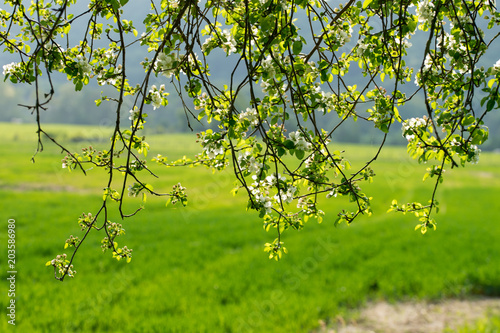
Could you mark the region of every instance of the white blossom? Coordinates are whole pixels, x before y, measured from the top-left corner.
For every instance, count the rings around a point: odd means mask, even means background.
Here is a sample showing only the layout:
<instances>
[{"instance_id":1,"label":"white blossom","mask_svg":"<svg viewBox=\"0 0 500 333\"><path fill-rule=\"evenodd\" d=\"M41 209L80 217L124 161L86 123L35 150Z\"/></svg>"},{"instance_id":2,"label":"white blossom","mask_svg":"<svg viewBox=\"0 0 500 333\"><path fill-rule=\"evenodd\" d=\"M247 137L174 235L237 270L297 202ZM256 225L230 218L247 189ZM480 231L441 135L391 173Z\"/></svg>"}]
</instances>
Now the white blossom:
<instances>
[{"instance_id":1,"label":"white blossom","mask_svg":"<svg viewBox=\"0 0 500 333\"><path fill-rule=\"evenodd\" d=\"M276 72L274 67L273 60L273 59L270 54L265 58L267 59L262 60L261 64L263 71L267 73L270 77L274 77Z\"/></svg>"},{"instance_id":2,"label":"white blossom","mask_svg":"<svg viewBox=\"0 0 500 333\"><path fill-rule=\"evenodd\" d=\"M229 55L234 52L236 52L236 42L234 38L231 34L229 30L225 29L224 28L222 36L225 40L223 43L222 48L227 54L228 55Z\"/></svg>"},{"instance_id":3,"label":"white blossom","mask_svg":"<svg viewBox=\"0 0 500 333\"><path fill-rule=\"evenodd\" d=\"M277 193L274 197L274 199L278 202L290 204L293 200L293 198L297 188L293 186L291 186L287 189L286 193L285 191L281 191L279 195Z\"/></svg>"},{"instance_id":4,"label":"white blossom","mask_svg":"<svg viewBox=\"0 0 500 333\"><path fill-rule=\"evenodd\" d=\"M268 214L271 213L272 207L273 205L272 200L269 196L259 195L257 198L257 199L261 205L262 204Z\"/></svg>"},{"instance_id":5,"label":"white blossom","mask_svg":"<svg viewBox=\"0 0 500 333\"><path fill-rule=\"evenodd\" d=\"M424 63L423 71L428 71L432 68L433 64L433 60L431 55L428 53L427 53L425 58Z\"/></svg>"},{"instance_id":6,"label":"white blossom","mask_svg":"<svg viewBox=\"0 0 500 333\"><path fill-rule=\"evenodd\" d=\"M179 2L179 0L171 0L169 1L170 7L175 9L178 8Z\"/></svg>"},{"instance_id":7,"label":"white blossom","mask_svg":"<svg viewBox=\"0 0 500 333\"><path fill-rule=\"evenodd\" d=\"M462 144L455 138L454 137L450 143L451 146L459 146Z\"/></svg>"},{"instance_id":8,"label":"white blossom","mask_svg":"<svg viewBox=\"0 0 500 333\"><path fill-rule=\"evenodd\" d=\"M365 40L359 40L358 43L358 47L356 52L357 54L357 56L362 56L367 50L369 51L371 50L370 45L369 43L365 43Z\"/></svg>"},{"instance_id":9,"label":"white blossom","mask_svg":"<svg viewBox=\"0 0 500 333\"><path fill-rule=\"evenodd\" d=\"M129 120L130 120L134 121L133 120L137 119L138 116L140 111L139 108L135 107L128 112L130 113Z\"/></svg>"},{"instance_id":10,"label":"white blossom","mask_svg":"<svg viewBox=\"0 0 500 333\"><path fill-rule=\"evenodd\" d=\"M493 69L493 74L495 74L500 73L500 59L494 64ZM5 65L4 68L5 70Z\"/></svg>"},{"instance_id":11,"label":"white blossom","mask_svg":"<svg viewBox=\"0 0 500 333\"><path fill-rule=\"evenodd\" d=\"M310 142L306 141L302 132L301 131L297 131L295 132L291 132L289 135L289 139L294 142L295 146L295 149L306 151L310 150L312 146Z\"/></svg>"},{"instance_id":12,"label":"white blossom","mask_svg":"<svg viewBox=\"0 0 500 333\"><path fill-rule=\"evenodd\" d=\"M209 158L212 159L216 158L216 156L224 154L224 149L221 143L219 142L206 139L202 141L202 143L204 151Z\"/></svg>"},{"instance_id":13,"label":"white blossom","mask_svg":"<svg viewBox=\"0 0 500 333\"><path fill-rule=\"evenodd\" d=\"M178 60L174 54L170 54L168 55L162 52L160 52L155 62L155 69L157 72L161 72L162 74L168 78L170 78L174 73L175 75L176 68L174 68L174 62Z\"/></svg>"},{"instance_id":14,"label":"white blossom","mask_svg":"<svg viewBox=\"0 0 500 333\"><path fill-rule=\"evenodd\" d=\"M343 45L350 42L352 35L353 30L350 26L349 28L346 32L346 30L340 30L339 33L338 40L341 45Z\"/></svg>"},{"instance_id":15,"label":"white blossom","mask_svg":"<svg viewBox=\"0 0 500 333\"><path fill-rule=\"evenodd\" d=\"M402 43L402 44L404 48L408 48L412 47L412 43L406 38L403 38ZM394 40L396 44L400 45L401 43L401 39L399 37L395 37Z\"/></svg>"},{"instance_id":16,"label":"white blossom","mask_svg":"<svg viewBox=\"0 0 500 333\"><path fill-rule=\"evenodd\" d=\"M326 195L326 198L337 197L337 190L338 189L334 188Z\"/></svg>"},{"instance_id":17,"label":"white blossom","mask_svg":"<svg viewBox=\"0 0 500 333\"><path fill-rule=\"evenodd\" d=\"M120 64L115 68L116 67L111 67L109 71L105 69L102 69L99 73L96 79L99 85L109 84L110 85L116 85L119 80L122 73L122 65ZM106 74L107 76L109 72L112 76L106 78Z\"/></svg>"},{"instance_id":18,"label":"white blossom","mask_svg":"<svg viewBox=\"0 0 500 333\"><path fill-rule=\"evenodd\" d=\"M151 100L151 104L152 104L154 109L156 109L160 107L163 101L163 98L165 87L162 83L159 90L154 84L152 87L149 91Z\"/></svg>"},{"instance_id":19,"label":"white blossom","mask_svg":"<svg viewBox=\"0 0 500 333\"><path fill-rule=\"evenodd\" d=\"M136 195L136 193L135 193L133 188L132 185L129 185L128 188L128 196L132 196L135 197Z\"/></svg>"},{"instance_id":20,"label":"white blossom","mask_svg":"<svg viewBox=\"0 0 500 333\"><path fill-rule=\"evenodd\" d=\"M158 91L154 91L151 96L152 100L152 104L154 109L160 108L162 100L160 93Z\"/></svg>"},{"instance_id":21,"label":"white blossom","mask_svg":"<svg viewBox=\"0 0 500 333\"><path fill-rule=\"evenodd\" d=\"M276 173L274 173L266 177L266 179L265 179L269 186L273 186L273 185L277 184L278 180L285 181L287 179L280 174L278 172L277 176Z\"/></svg>"},{"instance_id":22,"label":"white blossom","mask_svg":"<svg viewBox=\"0 0 500 333\"><path fill-rule=\"evenodd\" d=\"M430 0L423 0L418 3L416 12L418 19L419 22L424 23L430 23L432 20L434 16L435 10L433 2Z\"/></svg>"},{"instance_id":23,"label":"white blossom","mask_svg":"<svg viewBox=\"0 0 500 333\"><path fill-rule=\"evenodd\" d=\"M481 152L481 150L475 145L471 145L470 149L472 154L471 158L470 156L471 162L473 164L477 164L479 161L479 156Z\"/></svg>"},{"instance_id":24,"label":"white blossom","mask_svg":"<svg viewBox=\"0 0 500 333\"><path fill-rule=\"evenodd\" d=\"M83 55L79 54L76 58L77 66L79 70L80 73L85 76L89 76L91 72L92 68L92 67L88 62L87 60Z\"/></svg>"},{"instance_id":25,"label":"white blossom","mask_svg":"<svg viewBox=\"0 0 500 333\"><path fill-rule=\"evenodd\" d=\"M210 37L208 37L202 45L202 52L204 52L205 53L208 47L212 41L213 39L211 35Z\"/></svg>"},{"instance_id":26,"label":"white blossom","mask_svg":"<svg viewBox=\"0 0 500 333\"><path fill-rule=\"evenodd\" d=\"M241 120L242 120L246 119L250 121L250 123L256 126L259 125L259 119L257 110L254 108L247 108L245 112L240 113L239 118Z\"/></svg>"},{"instance_id":27,"label":"white blossom","mask_svg":"<svg viewBox=\"0 0 500 333\"><path fill-rule=\"evenodd\" d=\"M3 75L11 74L15 73L16 70L19 69L20 65L14 62L11 63L6 65L3 65Z\"/></svg>"},{"instance_id":28,"label":"white blossom","mask_svg":"<svg viewBox=\"0 0 500 333\"><path fill-rule=\"evenodd\" d=\"M424 118L413 118L406 120L402 123L403 136L409 141L413 141L415 139L415 135L409 133L414 133L414 131L418 129L427 125L427 121L424 115Z\"/></svg>"},{"instance_id":29,"label":"white blossom","mask_svg":"<svg viewBox=\"0 0 500 333\"><path fill-rule=\"evenodd\" d=\"M436 40L437 44L442 50L446 51L451 50L455 50L457 46L455 46L457 42L452 35L448 34L447 32L443 32L443 34L439 35ZM465 46L461 45L460 47L461 49Z\"/></svg>"},{"instance_id":30,"label":"white blossom","mask_svg":"<svg viewBox=\"0 0 500 333\"><path fill-rule=\"evenodd\" d=\"M240 154L238 157L238 166L239 164L241 170L246 170L251 173L258 173L262 170L263 164L257 161L257 159L249 152L245 152L245 154Z\"/></svg>"},{"instance_id":31,"label":"white blossom","mask_svg":"<svg viewBox=\"0 0 500 333\"><path fill-rule=\"evenodd\" d=\"M107 49L103 54L103 56L107 59L113 61L116 57L116 55L113 51L113 49Z\"/></svg>"}]
</instances>

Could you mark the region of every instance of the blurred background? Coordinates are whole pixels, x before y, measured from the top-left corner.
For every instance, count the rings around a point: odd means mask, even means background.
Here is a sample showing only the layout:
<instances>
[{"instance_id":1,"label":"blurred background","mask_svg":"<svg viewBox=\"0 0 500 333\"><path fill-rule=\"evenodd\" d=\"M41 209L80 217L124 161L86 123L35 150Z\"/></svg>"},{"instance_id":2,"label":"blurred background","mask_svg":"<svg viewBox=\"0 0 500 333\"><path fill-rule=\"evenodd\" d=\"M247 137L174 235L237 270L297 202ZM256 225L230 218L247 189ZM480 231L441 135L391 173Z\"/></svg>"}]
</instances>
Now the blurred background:
<instances>
[{"instance_id":1,"label":"blurred background","mask_svg":"<svg viewBox=\"0 0 500 333\"><path fill-rule=\"evenodd\" d=\"M8 218L16 221L16 329L23 332L265 332L340 332L350 327L364 331L393 332L429 332L428 326L374 326L363 319L362 309L378 304L415 304L439 302L450 299L498 301L500 294L500 230L499 210L500 184L500 137L497 133L500 123L500 112L492 112L484 119L491 136L483 147L479 164L448 171L438 193L441 210L437 216L437 230L423 234L413 230L418 221L415 217L386 212L394 198L400 203L429 200L433 189L432 181L421 181L426 168L406 156L406 141L397 127L388 136L388 145L374 166L375 180L363 188L373 199L373 216L361 216L351 225L334 226L336 214L349 203L341 199L321 199L326 216L323 222L309 221L302 231L287 231L282 237L289 252L281 261L268 260L262 245L276 238L273 229L266 233L256 212L246 212L246 196L242 193L232 197L230 192L234 185L230 172L213 173L205 168L165 168L151 164L159 179L147 179L158 192L168 192L179 182L188 189L188 207L165 206L165 198L148 197L145 210L122 222L113 206L109 220L123 224L127 233L116 240L134 250L132 263L118 262L100 248L101 235L91 234L74 261L76 276L61 283L53 279L53 269L44 264L62 252L72 253L62 247L70 235L82 237L77 217L100 208L107 175L101 170L88 170L88 176L61 168L62 153L55 145L44 141L44 151L31 160L37 146L34 116L19 104L31 104L34 99L32 87L0 82L0 132L3 136L0 152L0 210L2 214L0 241L2 269L0 273L1 305L4 312L9 303L6 263ZM114 105L104 103L98 108L93 101L112 90L91 83L78 93L65 77L55 75L56 94L41 118L48 133L75 153L90 145L99 149L107 146L115 120ZM200 151L180 103L172 92L168 107L148 112L146 136L152 148L148 158L161 154L173 159L193 156ZM344 151L355 169L373 157L382 136L372 123L347 121L335 134L332 147ZM500 330L500 313L489 303L465 324L466 313L462 313L438 327L437 331L496 332ZM418 95L399 112L404 119L425 114L422 97ZM214 79L223 81L229 59L216 54L210 60ZM141 82L142 67L130 65L128 72L131 82ZM127 198L125 208L130 214L142 204L138 198ZM196 132L216 125L191 120L190 124ZM326 115L325 127L333 127L339 121L336 115ZM0 323L0 332L13 331L4 314ZM483 60L493 65L499 56L491 51ZM1 65L17 60L10 55L0 54ZM127 59L138 64L144 55L129 53ZM407 63L418 63L419 55L410 53ZM358 74L355 69L345 81L356 82ZM136 9L134 22L141 22L142 11ZM416 35L411 43L418 46L423 37ZM243 94L239 102L243 110L248 100ZM383 315L400 316L390 307ZM416 90L411 81L403 89ZM123 112L123 123L128 123L128 112Z\"/></svg>"}]
</instances>

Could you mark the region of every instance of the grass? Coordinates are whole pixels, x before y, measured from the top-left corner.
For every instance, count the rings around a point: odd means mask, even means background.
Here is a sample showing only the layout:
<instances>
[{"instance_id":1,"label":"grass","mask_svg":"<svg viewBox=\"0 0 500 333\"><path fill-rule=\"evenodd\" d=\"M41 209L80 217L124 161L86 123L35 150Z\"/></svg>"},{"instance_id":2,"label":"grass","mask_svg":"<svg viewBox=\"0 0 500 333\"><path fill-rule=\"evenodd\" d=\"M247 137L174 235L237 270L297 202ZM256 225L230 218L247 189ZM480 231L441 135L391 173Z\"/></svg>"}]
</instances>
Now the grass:
<instances>
[{"instance_id":1,"label":"grass","mask_svg":"<svg viewBox=\"0 0 500 333\"><path fill-rule=\"evenodd\" d=\"M92 236L78 254L75 265L76 277L63 283L53 280L51 268L44 267L45 262L63 251L62 245L69 235L80 235L77 219L82 212L96 211L106 176L93 169L87 177L78 172L69 173L60 168L61 153L48 143L32 165L30 159L36 146L34 128L27 125L0 124L0 129L7 138L0 148L0 200L5 223L8 218L16 219L17 330L37 332L260 332L306 332L316 328L320 319L332 322L337 318L352 316L357 308L373 300L431 300L478 295L500 296L500 228L497 215L500 190L500 155L483 154L479 165L447 172L447 177L439 193L442 211L438 216L438 230L424 235L412 230L417 222L414 217L385 213L392 199L397 198L401 202L428 199L433 184L421 181L425 167L406 158L404 148L387 148L375 166L377 177L365 190L374 197L374 216L360 219L350 226L333 227L335 213L342 207L334 201L326 202L327 217L321 225L311 221L301 232L286 232L285 241L290 253L281 261L267 260L262 244L273 239L275 235L264 232L256 213L244 211L246 203L243 194L231 197L232 180L228 174L215 174L203 168L154 169L162 177L152 181L156 190L165 191L180 180L189 190L190 205L185 208L165 207L164 198L148 198L146 210L123 222L127 234L119 241L135 250L131 264L118 262L100 251L100 236ZM76 150L87 144L100 145L109 129L52 125L48 130L67 142ZM159 149L150 153L178 156L195 153L198 147L190 135L151 136L150 145ZM366 146L348 146L346 150L354 167L366 160L373 148ZM7 272L0 272L3 310L7 306L6 285ZM0 233L1 248L6 248L6 231ZM0 324L0 331L11 329L4 318ZM129 210L133 210L136 203L131 200Z\"/></svg>"}]
</instances>

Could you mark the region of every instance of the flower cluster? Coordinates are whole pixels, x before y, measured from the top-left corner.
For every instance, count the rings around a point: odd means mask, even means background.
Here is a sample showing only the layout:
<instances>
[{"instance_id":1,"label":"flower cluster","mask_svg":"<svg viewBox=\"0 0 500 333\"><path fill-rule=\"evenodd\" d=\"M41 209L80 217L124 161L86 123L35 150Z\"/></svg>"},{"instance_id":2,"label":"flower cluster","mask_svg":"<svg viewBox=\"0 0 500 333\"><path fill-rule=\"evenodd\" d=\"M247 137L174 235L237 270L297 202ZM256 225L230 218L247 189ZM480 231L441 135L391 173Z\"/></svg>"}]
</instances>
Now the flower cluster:
<instances>
[{"instance_id":1,"label":"flower cluster","mask_svg":"<svg viewBox=\"0 0 500 333\"><path fill-rule=\"evenodd\" d=\"M106 234L109 236L104 237L101 243L101 247L104 253L108 249L113 249L113 258L120 260L126 258L127 263L131 262L132 249L128 249L126 245L122 248L118 248L118 244L115 240L115 238L121 235L125 234L125 231L120 223L108 221L106 224Z\"/></svg>"},{"instance_id":2,"label":"flower cluster","mask_svg":"<svg viewBox=\"0 0 500 333\"><path fill-rule=\"evenodd\" d=\"M275 76L276 72L273 59L270 54L265 58L267 59L262 60L261 64L263 72L265 77L273 78Z\"/></svg>"},{"instance_id":3,"label":"flower cluster","mask_svg":"<svg viewBox=\"0 0 500 333\"><path fill-rule=\"evenodd\" d=\"M79 238L72 235L70 235L70 236L66 241L64 247L65 249L69 247L76 247L80 242Z\"/></svg>"},{"instance_id":4,"label":"flower cluster","mask_svg":"<svg viewBox=\"0 0 500 333\"><path fill-rule=\"evenodd\" d=\"M142 161L132 160L129 166L130 170L135 171L140 171L147 167L146 165L146 161Z\"/></svg>"},{"instance_id":5,"label":"flower cluster","mask_svg":"<svg viewBox=\"0 0 500 333\"><path fill-rule=\"evenodd\" d=\"M117 259L118 261L124 258L125 258L127 263L128 263L131 261L132 257L132 249L128 249L127 246L122 247L124 248L117 248L116 251L113 252L113 258Z\"/></svg>"},{"instance_id":6,"label":"flower cluster","mask_svg":"<svg viewBox=\"0 0 500 333\"><path fill-rule=\"evenodd\" d=\"M358 46L356 51L357 55L357 56L361 56L365 54L366 53L371 53L373 50L373 45L371 45L371 43L365 39L358 41Z\"/></svg>"},{"instance_id":7,"label":"flower cluster","mask_svg":"<svg viewBox=\"0 0 500 333\"><path fill-rule=\"evenodd\" d=\"M236 41L230 31L225 28L220 36L216 41L212 35L206 39L202 46L202 50L206 55L216 46L220 45L223 51L228 55L237 51L236 45L237 45Z\"/></svg>"},{"instance_id":8,"label":"flower cluster","mask_svg":"<svg viewBox=\"0 0 500 333\"><path fill-rule=\"evenodd\" d=\"M53 266L55 270L57 270L60 276L61 277L65 275L65 274L69 276L70 277L74 277L74 276L77 272L73 269L73 265L69 265L70 260L67 260L67 255L65 254L60 254L62 255L57 255L56 258L52 259L53 260L47 262L45 266Z\"/></svg>"},{"instance_id":9,"label":"flower cluster","mask_svg":"<svg viewBox=\"0 0 500 333\"><path fill-rule=\"evenodd\" d=\"M432 1L430 0L423 0L418 3L416 12L418 19L419 23L429 24L432 20L434 16L435 11L435 7Z\"/></svg>"},{"instance_id":10,"label":"flower cluster","mask_svg":"<svg viewBox=\"0 0 500 333\"><path fill-rule=\"evenodd\" d=\"M494 65L492 69L493 70L493 74L495 75L500 73L500 58Z\"/></svg>"},{"instance_id":11,"label":"flower cluster","mask_svg":"<svg viewBox=\"0 0 500 333\"><path fill-rule=\"evenodd\" d=\"M107 84L110 85L115 85L119 83L122 75L122 66L120 63L117 67L112 67L108 70L107 70L103 68L101 70L98 74L96 78L98 85L102 86Z\"/></svg>"},{"instance_id":12,"label":"flower cluster","mask_svg":"<svg viewBox=\"0 0 500 333\"><path fill-rule=\"evenodd\" d=\"M229 30L225 29L224 29L222 33L222 41L223 39L222 49L227 53L225 54L229 55L234 52L236 52L236 42L234 38L231 34Z\"/></svg>"},{"instance_id":13,"label":"flower cluster","mask_svg":"<svg viewBox=\"0 0 500 333\"><path fill-rule=\"evenodd\" d=\"M331 190L326 196L327 199L334 197L337 197L337 190L336 188L332 188Z\"/></svg>"},{"instance_id":14,"label":"flower cluster","mask_svg":"<svg viewBox=\"0 0 500 333\"><path fill-rule=\"evenodd\" d=\"M163 105L167 105L167 100L164 98L169 95L165 91L165 86L166 85L162 84L159 89L154 84L149 91L149 97L154 109L156 109Z\"/></svg>"},{"instance_id":15,"label":"flower cluster","mask_svg":"<svg viewBox=\"0 0 500 333\"><path fill-rule=\"evenodd\" d=\"M173 206L174 205L179 202L184 206L186 206L188 201L187 199L186 188L181 185L181 183L178 183L173 186L172 190L169 194L170 196L168 203L167 201L167 206L170 202Z\"/></svg>"},{"instance_id":16,"label":"flower cluster","mask_svg":"<svg viewBox=\"0 0 500 333\"><path fill-rule=\"evenodd\" d=\"M179 0L172 0L168 1L168 2L171 8L175 9L178 8L179 4Z\"/></svg>"},{"instance_id":17,"label":"flower cluster","mask_svg":"<svg viewBox=\"0 0 500 333\"><path fill-rule=\"evenodd\" d=\"M223 155L225 150L219 137L218 133L212 136L212 131L208 131L200 134L198 140L201 144L203 148L204 153L206 154L208 158L213 159L219 155Z\"/></svg>"},{"instance_id":18,"label":"flower cluster","mask_svg":"<svg viewBox=\"0 0 500 333\"><path fill-rule=\"evenodd\" d=\"M194 109L197 110L202 110L206 108L209 104L210 100L208 95L206 92L202 92L194 101Z\"/></svg>"},{"instance_id":19,"label":"flower cluster","mask_svg":"<svg viewBox=\"0 0 500 333\"><path fill-rule=\"evenodd\" d=\"M449 34L445 31L443 31L441 35L440 35L436 38L437 46L441 48L444 52L448 52L451 50L457 51L455 50L459 49L462 51L466 52L466 48L465 46L461 44L457 46L457 41L454 37L453 35Z\"/></svg>"},{"instance_id":20,"label":"flower cluster","mask_svg":"<svg viewBox=\"0 0 500 333\"><path fill-rule=\"evenodd\" d=\"M78 222L79 226L80 224L81 230L84 230L92 227L94 222L94 218L91 213L86 214L84 213L79 217Z\"/></svg>"},{"instance_id":21,"label":"flower cluster","mask_svg":"<svg viewBox=\"0 0 500 333\"><path fill-rule=\"evenodd\" d=\"M256 174L260 173L263 167L263 164L256 159L251 153L247 151L243 154L238 155L238 164L240 168L240 170L245 171L245 170L251 173L255 173Z\"/></svg>"},{"instance_id":22,"label":"flower cluster","mask_svg":"<svg viewBox=\"0 0 500 333\"><path fill-rule=\"evenodd\" d=\"M289 138L294 144L294 149L305 151L309 151L313 145L309 142L308 142L301 131L295 131L297 132L292 132L289 134Z\"/></svg>"},{"instance_id":23,"label":"flower cluster","mask_svg":"<svg viewBox=\"0 0 500 333\"><path fill-rule=\"evenodd\" d=\"M129 120L135 121L133 120L135 120L139 117L140 111L140 110L137 106L133 106L135 107L128 112L130 113Z\"/></svg>"},{"instance_id":24,"label":"flower cluster","mask_svg":"<svg viewBox=\"0 0 500 333\"><path fill-rule=\"evenodd\" d=\"M282 203L290 204L293 201L295 193L297 192L297 188L294 186L290 186L285 190L287 191L281 190L280 193L275 195L274 198L277 202Z\"/></svg>"},{"instance_id":25,"label":"flower cluster","mask_svg":"<svg viewBox=\"0 0 500 333\"><path fill-rule=\"evenodd\" d=\"M109 234L113 237L125 234L125 231L120 223L119 223L108 221L106 224L107 229Z\"/></svg>"},{"instance_id":26,"label":"flower cluster","mask_svg":"<svg viewBox=\"0 0 500 333\"><path fill-rule=\"evenodd\" d=\"M469 161L473 164L477 164L479 161L479 156L481 152L481 148L480 150L476 145L471 145L468 154L468 161Z\"/></svg>"},{"instance_id":27,"label":"flower cluster","mask_svg":"<svg viewBox=\"0 0 500 333\"><path fill-rule=\"evenodd\" d=\"M287 178L279 174L274 173L260 180L256 174L251 177L254 181L248 188L253 198L254 208L261 211L261 214L271 214L274 205L290 204L297 193L298 189L290 183L287 183Z\"/></svg>"},{"instance_id":28,"label":"flower cluster","mask_svg":"<svg viewBox=\"0 0 500 333\"><path fill-rule=\"evenodd\" d=\"M323 211L318 209L313 199L304 197L300 197L297 203L297 209L298 207L301 211L307 215L314 215L321 216L325 214Z\"/></svg>"},{"instance_id":29,"label":"flower cluster","mask_svg":"<svg viewBox=\"0 0 500 333\"><path fill-rule=\"evenodd\" d=\"M87 60L83 55L80 54L76 56L76 67L77 67L80 74L85 77L86 76L90 76L92 68L92 67Z\"/></svg>"},{"instance_id":30,"label":"flower cluster","mask_svg":"<svg viewBox=\"0 0 500 333\"><path fill-rule=\"evenodd\" d=\"M258 180L257 175L253 175L252 178L254 181L251 186L248 187L255 201L254 203L258 206L255 209L264 210L266 214L270 214L272 210L273 204L273 200L270 195L270 191L272 187L276 185L278 180L284 181L287 180L278 173L277 178L274 174L266 177L264 180Z\"/></svg>"},{"instance_id":31,"label":"flower cluster","mask_svg":"<svg viewBox=\"0 0 500 333\"><path fill-rule=\"evenodd\" d=\"M412 44L407 37L405 37L402 39L401 39L398 37L394 37L394 41L397 45L401 45L401 43L404 49L412 47Z\"/></svg>"},{"instance_id":32,"label":"flower cluster","mask_svg":"<svg viewBox=\"0 0 500 333\"><path fill-rule=\"evenodd\" d=\"M240 113L239 116L240 121L247 120L253 125L256 126L260 125L259 124L259 116L257 110L254 108L247 108L245 112Z\"/></svg>"},{"instance_id":33,"label":"flower cluster","mask_svg":"<svg viewBox=\"0 0 500 333\"><path fill-rule=\"evenodd\" d=\"M338 33L337 40L338 38L338 43L341 45L343 45L350 42L352 35L353 30L350 26L347 30L345 28L340 30Z\"/></svg>"},{"instance_id":34,"label":"flower cluster","mask_svg":"<svg viewBox=\"0 0 500 333\"><path fill-rule=\"evenodd\" d=\"M404 121L402 124L403 135L409 142L414 140L416 131L424 127L426 127L427 123L427 117L425 116L422 118L412 118Z\"/></svg>"},{"instance_id":35,"label":"flower cluster","mask_svg":"<svg viewBox=\"0 0 500 333\"><path fill-rule=\"evenodd\" d=\"M172 75L176 73L179 61L176 54L168 54L168 55L162 52L160 52L155 63L154 68L156 72L161 73L169 79Z\"/></svg>"},{"instance_id":36,"label":"flower cluster","mask_svg":"<svg viewBox=\"0 0 500 333\"><path fill-rule=\"evenodd\" d=\"M16 73L20 68L20 64L13 62L12 63L4 65L3 66L3 75L11 75Z\"/></svg>"}]
</instances>

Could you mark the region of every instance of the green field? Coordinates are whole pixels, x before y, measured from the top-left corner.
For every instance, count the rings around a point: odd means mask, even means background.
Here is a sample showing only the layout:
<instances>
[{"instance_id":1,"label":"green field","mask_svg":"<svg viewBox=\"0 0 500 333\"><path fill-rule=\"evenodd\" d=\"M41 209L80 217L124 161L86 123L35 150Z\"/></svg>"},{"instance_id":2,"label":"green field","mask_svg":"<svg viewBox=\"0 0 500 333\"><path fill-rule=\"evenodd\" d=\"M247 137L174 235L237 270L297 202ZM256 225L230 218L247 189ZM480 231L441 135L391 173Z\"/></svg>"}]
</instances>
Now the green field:
<instances>
[{"instance_id":1,"label":"green field","mask_svg":"<svg viewBox=\"0 0 500 333\"><path fill-rule=\"evenodd\" d=\"M81 236L77 218L84 212L94 212L99 208L105 177L99 170L90 170L87 177L61 168L62 153L47 142L44 153L37 155L35 164L29 161L36 147L35 127L26 125L0 124L0 131L7 139L0 147L0 201L2 216L0 236L0 262L6 262L7 221L10 217L16 221L16 329L20 332L266 332L308 332L317 328L320 320L333 323L340 318L356 317L356 310L371 301L384 300L391 301L435 300L479 296L500 296L500 220L498 216L500 191L500 154L483 153L479 164L456 170L448 170L438 196L441 206L437 230L423 235L413 229L417 222L414 217L386 212L393 198L400 202L428 200L433 183L421 181L426 166L417 164L406 157L404 148L387 147L374 167L377 177L365 190L373 199L373 216L360 218L350 226L334 227L333 222L340 205L333 201L325 207L327 215L323 223L309 222L301 232L289 231L284 236L289 253L280 261L268 260L262 244L273 239L275 234L265 233L256 212L245 212L246 201L243 194L233 197L230 193L233 183L228 173L215 174L204 168L155 169L161 179L151 181L157 190L166 192L179 181L188 188L190 202L187 208L165 206L165 198L148 198L146 209L123 223L127 233L118 241L134 249L132 263L118 262L100 251L101 235L90 237L76 257L76 277L60 283L54 279L52 267L45 267L45 263L63 251L64 242L70 235ZM102 145L110 129L52 125L46 128L75 150L89 144ZM150 136L149 141L154 150L149 156L160 154L176 157L195 154L197 150L194 135ZM8 300L5 265L2 265L0 288L2 313L0 332L14 331L5 314ZM347 146L346 150L353 166L361 165L375 148L366 146ZM136 209L137 202L130 199L128 211Z\"/></svg>"}]
</instances>

